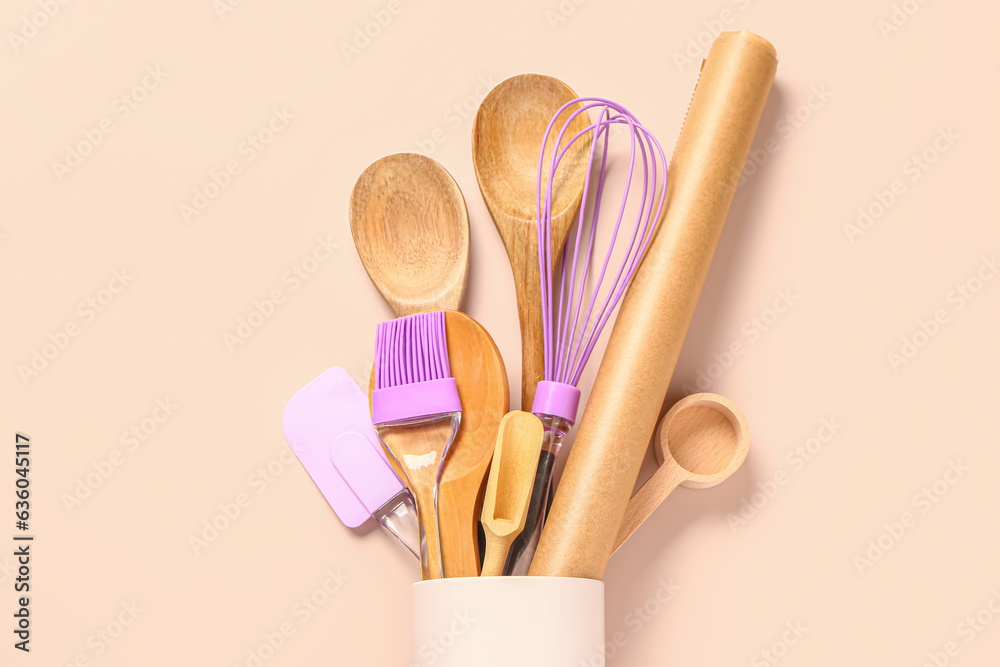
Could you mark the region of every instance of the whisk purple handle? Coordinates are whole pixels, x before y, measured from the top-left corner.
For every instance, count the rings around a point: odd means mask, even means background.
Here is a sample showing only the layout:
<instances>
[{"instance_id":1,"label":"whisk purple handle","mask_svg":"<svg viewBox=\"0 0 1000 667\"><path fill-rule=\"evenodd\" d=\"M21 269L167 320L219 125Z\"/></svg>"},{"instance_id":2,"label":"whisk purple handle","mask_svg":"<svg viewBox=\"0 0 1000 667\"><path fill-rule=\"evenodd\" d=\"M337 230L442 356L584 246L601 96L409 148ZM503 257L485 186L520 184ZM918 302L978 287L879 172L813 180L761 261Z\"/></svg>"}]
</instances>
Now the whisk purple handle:
<instances>
[{"instance_id":1,"label":"whisk purple handle","mask_svg":"<svg viewBox=\"0 0 1000 667\"><path fill-rule=\"evenodd\" d=\"M548 124L539 157L537 200L539 258L545 366L544 371L545 382L541 384L532 411L556 415L575 422L579 395L576 385L604 327L624 293L652 238L664 207L667 175L667 159L658 141L629 111L617 103L601 98L578 98L563 105ZM591 144L581 206L577 219L571 226L566 245L557 263L552 256L552 204L555 176L559 164L572 144L589 134ZM591 278L590 269L594 254L597 225L608 167L608 150L611 127L626 126L630 132L631 152L626 183L606 255L596 278ZM612 266L612 254L620 236L627 236L622 227L636 175L637 162L641 163L641 196L638 215L623 259L617 268ZM545 173L546 148L558 117L576 104L581 106L570 114L557 133L546 180ZM599 107L599 120L563 141L575 118ZM597 184L591 197L593 168L599 145L602 146ZM614 280L603 290L605 279L614 274ZM581 244L585 236L589 237L581 256ZM595 284L588 296L588 279Z\"/></svg>"}]
</instances>

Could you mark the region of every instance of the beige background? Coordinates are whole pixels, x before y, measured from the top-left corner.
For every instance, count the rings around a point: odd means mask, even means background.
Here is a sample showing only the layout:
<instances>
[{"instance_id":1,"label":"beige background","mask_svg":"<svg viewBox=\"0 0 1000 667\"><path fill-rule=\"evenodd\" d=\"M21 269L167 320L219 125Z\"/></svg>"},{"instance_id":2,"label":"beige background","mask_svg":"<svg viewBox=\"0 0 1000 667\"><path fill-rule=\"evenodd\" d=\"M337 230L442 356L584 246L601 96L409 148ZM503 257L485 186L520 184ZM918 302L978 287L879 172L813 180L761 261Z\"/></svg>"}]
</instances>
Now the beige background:
<instances>
[{"instance_id":1,"label":"beige background","mask_svg":"<svg viewBox=\"0 0 1000 667\"><path fill-rule=\"evenodd\" d=\"M996 2L899 3L892 32L893 2L802 3L789 0L650 3L588 0L490 4L407 0L362 3L288 2L187 0L162 3L13 1L2 10L0 198L0 302L3 324L1 540L13 544L13 433L28 433L33 442L33 651L28 657L12 649L13 547L0 547L0 609L4 665L252 665L266 635L287 634L265 665L405 665L409 658L409 586L419 571L409 555L381 531L355 533L341 526L283 442L280 417L288 397L327 366L342 365L361 378L370 368L373 326L391 314L369 283L352 246L346 216L349 189L364 166L386 153L422 149L444 163L465 191L474 235L467 311L492 331L518 387L519 349L512 284L504 253L478 192L470 157L471 115L490 86L523 70L557 75L581 93L619 99L672 146L712 29L749 28L773 41L780 56L779 73L755 142L766 158L737 195L671 388L671 401L710 372L709 388L733 398L747 413L754 441L746 466L726 485L703 491L680 489L614 559L607 572L607 635L619 634L612 665L927 664L994 665L1000 652L1000 618L986 606L1000 590L996 421L1000 282L984 261L1000 250L995 204L998 150ZM229 350L224 336L277 288L284 299L246 341ZM181 209L231 160L241 171L188 223ZM252 160L240 144L270 124L277 108L294 116ZM844 231L898 179L896 200L859 236ZM306 280L284 279L323 242L336 248ZM210 523L242 500L245 507L212 542L192 547ZM88 135L101 140L69 173L52 166ZM343 52L372 15L392 18L356 54ZM937 485L936 503L920 498L956 462L968 470ZM901 367L890 360L914 335L922 347ZM794 452L820 435L828 441L807 462ZM37 375L21 376L36 351L52 355ZM667 604L649 602L670 579L681 589ZM889 548L877 562L858 564L879 538ZM768 311L781 289L795 297L784 313ZM743 525L733 521L745 501L761 506ZM917 332L940 309L943 321L929 338ZM927 150L934 163L915 170L911 157ZM179 406L158 424L157 400ZM121 438L131 428L148 429L142 441ZM722 353L738 341L745 353L731 360Z\"/></svg>"}]
</instances>

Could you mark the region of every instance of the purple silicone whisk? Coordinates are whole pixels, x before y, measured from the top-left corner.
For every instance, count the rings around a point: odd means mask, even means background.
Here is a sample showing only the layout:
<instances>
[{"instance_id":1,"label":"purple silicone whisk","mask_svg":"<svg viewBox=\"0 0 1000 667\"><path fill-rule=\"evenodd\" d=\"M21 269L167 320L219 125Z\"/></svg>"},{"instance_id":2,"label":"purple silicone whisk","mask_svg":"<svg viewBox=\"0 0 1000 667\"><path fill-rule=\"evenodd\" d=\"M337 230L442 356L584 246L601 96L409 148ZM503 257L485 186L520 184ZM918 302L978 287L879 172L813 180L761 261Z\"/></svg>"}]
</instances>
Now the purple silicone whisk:
<instances>
[{"instance_id":1,"label":"purple silicone whisk","mask_svg":"<svg viewBox=\"0 0 1000 667\"><path fill-rule=\"evenodd\" d=\"M544 341L545 379L538 383L531 411L543 421L545 435L524 529L512 546L505 573L526 574L539 538L552 496L551 473L563 440L576 419L580 396L577 384L602 331L625 292L651 240L664 207L668 163L659 142L628 110L616 103L602 98L578 98L563 105L550 121L541 147L538 171L537 213ZM580 211L570 228L567 242L557 262L552 256L552 194L557 167L571 145L582 138L591 143ZM595 250L597 224L608 171L608 152L612 128L627 129L631 140L627 177L605 258L598 272L590 272ZM547 180L544 175L546 146L559 115L576 105L582 105L568 117L556 135ZM575 118L597 108L599 120L563 141ZM634 226L623 225L634 190L641 191L638 214ZM627 247L615 266L613 251L628 238ZM596 176L596 186L591 194L592 176ZM600 171L595 174L598 154Z\"/></svg>"}]
</instances>

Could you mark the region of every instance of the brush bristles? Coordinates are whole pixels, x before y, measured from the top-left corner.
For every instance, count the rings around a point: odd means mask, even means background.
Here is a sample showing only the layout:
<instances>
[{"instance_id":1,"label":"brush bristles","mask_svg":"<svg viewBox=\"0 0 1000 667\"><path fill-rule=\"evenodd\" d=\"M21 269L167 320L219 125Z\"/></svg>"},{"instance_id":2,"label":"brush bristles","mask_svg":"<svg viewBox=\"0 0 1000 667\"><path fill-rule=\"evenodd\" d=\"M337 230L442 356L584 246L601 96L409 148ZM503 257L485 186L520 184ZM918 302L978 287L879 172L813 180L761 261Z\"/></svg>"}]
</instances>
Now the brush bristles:
<instances>
[{"instance_id":1,"label":"brush bristles","mask_svg":"<svg viewBox=\"0 0 1000 667\"><path fill-rule=\"evenodd\" d=\"M452 377L449 365L444 311L412 315L380 323L377 327L375 388L380 389Z\"/></svg>"}]
</instances>

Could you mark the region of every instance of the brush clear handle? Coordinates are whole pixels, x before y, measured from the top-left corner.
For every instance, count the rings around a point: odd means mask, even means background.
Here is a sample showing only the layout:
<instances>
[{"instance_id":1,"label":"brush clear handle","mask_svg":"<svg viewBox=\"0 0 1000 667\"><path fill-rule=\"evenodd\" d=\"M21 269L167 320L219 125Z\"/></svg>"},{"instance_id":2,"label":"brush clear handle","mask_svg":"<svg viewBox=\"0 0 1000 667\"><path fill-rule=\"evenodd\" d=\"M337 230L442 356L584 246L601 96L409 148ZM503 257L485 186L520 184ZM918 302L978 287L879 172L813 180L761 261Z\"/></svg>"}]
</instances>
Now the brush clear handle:
<instances>
[{"instance_id":1,"label":"brush clear handle","mask_svg":"<svg viewBox=\"0 0 1000 667\"><path fill-rule=\"evenodd\" d=\"M573 422L558 416L541 413L533 413L543 422L544 434L539 462L527 512L524 531L513 541L504 574L526 575L539 540L541 531L552 499L552 473L555 462L565 437L572 426Z\"/></svg>"},{"instance_id":2,"label":"brush clear handle","mask_svg":"<svg viewBox=\"0 0 1000 667\"><path fill-rule=\"evenodd\" d=\"M421 551L420 530L419 522L414 501L408 490L404 489L372 514L382 526L393 535L419 560Z\"/></svg>"},{"instance_id":3,"label":"brush clear handle","mask_svg":"<svg viewBox=\"0 0 1000 667\"><path fill-rule=\"evenodd\" d=\"M423 579L443 578L442 558L438 530L438 490L443 463L460 426L462 412L451 412L404 420L375 424L376 432L385 449L392 457L404 475L406 483L412 494L420 526L421 575Z\"/></svg>"}]
</instances>

